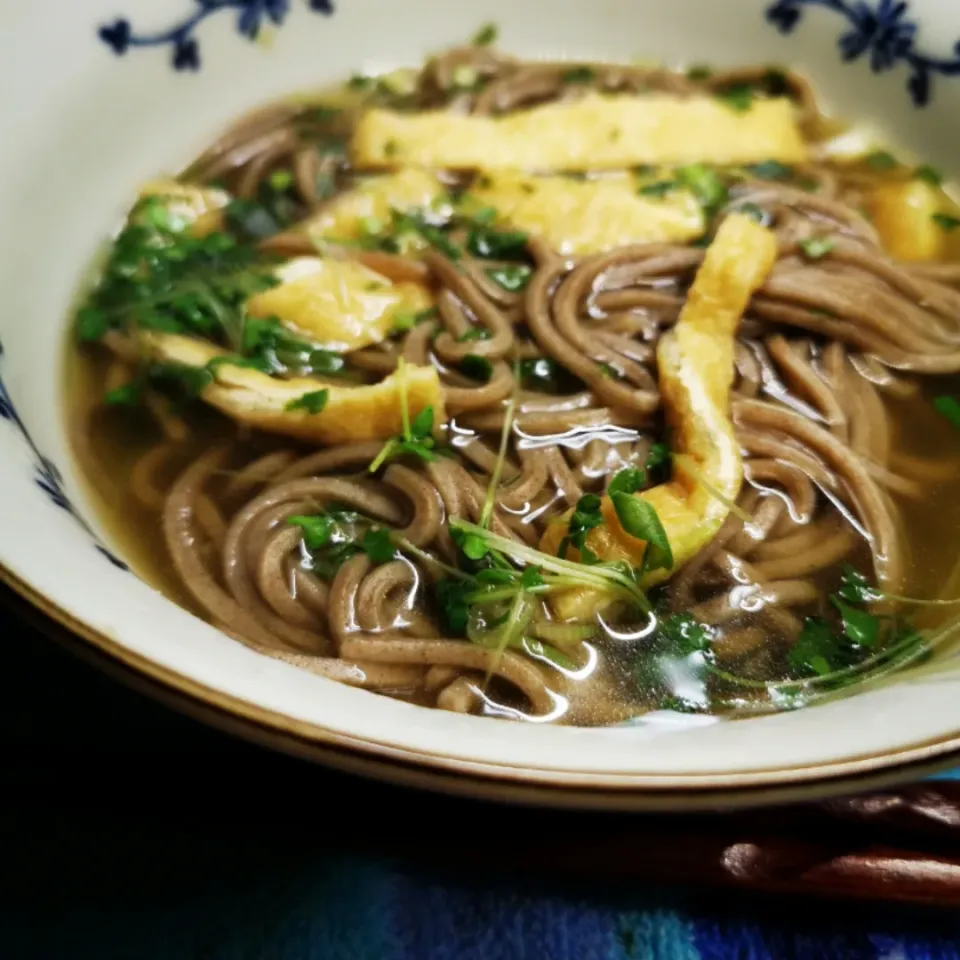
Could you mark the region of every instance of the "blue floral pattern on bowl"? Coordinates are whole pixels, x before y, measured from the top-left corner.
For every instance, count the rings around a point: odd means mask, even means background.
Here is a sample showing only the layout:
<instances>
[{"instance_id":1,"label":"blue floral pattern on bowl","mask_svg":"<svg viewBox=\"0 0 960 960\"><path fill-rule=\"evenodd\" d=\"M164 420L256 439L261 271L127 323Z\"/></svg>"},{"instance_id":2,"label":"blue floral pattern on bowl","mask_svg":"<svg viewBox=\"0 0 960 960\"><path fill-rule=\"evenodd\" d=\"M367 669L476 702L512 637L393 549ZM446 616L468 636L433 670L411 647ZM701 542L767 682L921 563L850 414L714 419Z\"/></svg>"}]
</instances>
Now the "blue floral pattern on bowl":
<instances>
[{"instance_id":1,"label":"blue floral pattern on bowl","mask_svg":"<svg viewBox=\"0 0 960 960\"><path fill-rule=\"evenodd\" d=\"M48 458L41 453L17 411L2 379L0 379L0 418L12 424L21 434L35 457L34 478L37 485L55 506L71 515L92 539L97 550L116 567L122 570L129 570L128 566L105 546L82 515L75 507L65 493L63 477L58 467ZM3 347L0 343L0 359L3 354Z\"/></svg>"},{"instance_id":2,"label":"blue floral pattern on bowl","mask_svg":"<svg viewBox=\"0 0 960 960\"><path fill-rule=\"evenodd\" d=\"M927 106L931 98L933 77L960 75L960 40L955 43L952 58L938 58L922 53L916 46L918 23L909 17L909 3L905 0L880 0L874 5L864 0L776 0L766 10L766 19L786 35L798 26L806 9L813 7L825 8L845 18L850 28L837 39L842 60L849 62L868 55L871 69L879 74L904 64L908 69L907 89L914 104L919 107Z\"/></svg>"},{"instance_id":3,"label":"blue floral pattern on bowl","mask_svg":"<svg viewBox=\"0 0 960 960\"><path fill-rule=\"evenodd\" d=\"M117 55L122 55L134 47L170 47L172 51L172 66L179 71L200 69L201 63L200 46L196 34L201 24L215 14L232 11L237 14L236 27L241 35L252 41L257 39L264 24L271 23L278 26L283 23L290 9L290 0L194 0L196 9L170 28L155 33L143 34L136 32L128 19L120 17L112 23L99 28L98 35ZM329 16L334 12L333 0L307 0L308 9Z\"/></svg>"}]
</instances>

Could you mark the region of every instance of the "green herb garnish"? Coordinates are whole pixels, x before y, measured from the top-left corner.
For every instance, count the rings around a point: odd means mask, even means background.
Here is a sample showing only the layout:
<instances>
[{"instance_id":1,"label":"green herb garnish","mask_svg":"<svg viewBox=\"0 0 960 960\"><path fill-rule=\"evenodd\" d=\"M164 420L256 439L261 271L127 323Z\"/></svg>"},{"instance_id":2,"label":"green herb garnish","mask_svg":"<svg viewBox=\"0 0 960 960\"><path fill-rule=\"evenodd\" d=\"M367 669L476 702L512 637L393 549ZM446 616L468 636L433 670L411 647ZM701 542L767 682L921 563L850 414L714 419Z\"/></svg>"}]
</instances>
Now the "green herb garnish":
<instances>
[{"instance_id":1,"label":"green herb garnish","mask_svg":"<svg viewBox=\"0 0 960 960\"><path fill-rule=\"evenodd\" d=\"M372 473L377 471L384 463L404 454L409 454L427 462L436 460L437 456L434 451L435 441L432 435L434 423L434 410L432 406L423 407L411 422L406 381L406 361L401 357L398 363L397 374L399 385L402 434L387 441L368 469Z\"/></svg>"},{"instance_id":2,"label":"green herb garnish","mask_svg":"<svg viewBox=\"0 0 960 960\"><path fill-rule=\"evenodd\" d=\"M439 611L441 620L448 633L456 637L466 636L471 604L471 597L476 589L476 583L469 579L447 578L437 582L434 587L434 595Z\"/></svg>"},{"instance_id":3,"label":"green herb garnish","mask_svg":"<svg viewBox=\"0 0 960 960\"><path fill-rule=\"evenodd\" d=\"M805 257L811 260L817 260L822 258L828 254L835 248L836 242L834 239L827 237L810 237L800 241L799 245Z\"/></svg>"},{"instance_id":4,"label":"green herb garnish","mask_svg":"<svg viewBox=\"0 0 960 960\"><path fill-rule=\"evenodd\" d=\"M479 526L458 518L451 518L450 523L451 534L463 535L472 534L481 540L491 554L541 569L545 583L544 587L532 588L538 590L558 589L573 586L579 586L611 593L646 612L650 611L650 605L637 583L629 566L621 562L586 565L548 555L518 542L495 534Z\"/></svg>"},{"instance_id":5,"label":"green herb garnish","mask_svg":"<svg viewBox=\"0 0 960 960\"><path fill-rule=\"evenodd\" d=\"M955 397L947 395L941 395L934 398L933 405L937 412L947 419L955 429L960 429L960 401Z\"/></svg>"},{"instance_id":6,"label":"green herb garnish","mask_svg":"<svg viewBox=\"0 0 960 960\"><path fill-rule=\"evenodd\" d=\"M475 46L488 46L495 43L499 34L499 30L496 24L492 23L488 23L481 27L471 40L471 44Z\"/></svg>"},{"instance_id":7,"label":"green herb garnish","mask_svg":"<svg viewBox=\"0 0 960 960\"><path fill-rule=\"evenodd\" d=\"M744 168L758 179L777 181L789 180L793 174L793 170L789 167L778 161L772 160L768 160L760 163L749 165Z\"/></svg>"},{"instance_id":8,"label":"green herb garnish","mask_svg":"<svg viewBox=\"0 0 960 960\"><path fill-rule=\"evenodd\" d=\"M460 372L472 379L485 383L489 382L493 375L494 367L490 360L485 357L474 354L469 354L460 361L459 366Z\"/></svg>"},{"instance_id":9,"label":"green herb garnish","mask_svg":"<svg viewBox=\"0 0 960 960\"><path fill-rule=\"evenodd\" d=\"M491 339L492 334L486 327L472 327L456 337L456 342L460 343L482 341Z\"/></svg>"},{"instance_id":10,"label":"green herb garnish","mask_svg":"<svg viewBox=\"0 0 960 960\"><path fill-rule=\"evenodd\" d=\"M666 465L670 462L670 450L666 443L658 442L651 446L646 459L645 467L648 472L653 472Z\"/></svg>"},{"instance_id":11,"label":"green herb garnish","mask_svg":"<svg viewBox=\"0 0 960 960\"><path fill-rule=\"evenodd\" d=\"M914 172L914 178L930 184L931 186L938 187L942 185L943 179L942 173L934 167L927 165L920 165Z\"/></svg>"},{"instance_id":12,"label":"green herb garnish","mask_svg":"<svg viewBox=\"0 0 960 960\"><path fill-rule=\"evenodd\" d=\"M276 261L259 253L255 248L242 245L226 233L213 233L200 238L183 231L184 225L171 219L161 198L147 198L136 205L126 227L119 233L99 283L76 317L76 335L83 341L99 340L111 329L139 329L199 336L236 348L247 298L278 284L273 272Z\"/></svg>"},{"instance_id":13,"label":"green herb garnish","mask_svg":"<svg viewBox=\"0 0 960 960\"><path fill-rule=\"evenodd\" d=\"M841 616L845 636L853 643L862 647L874 647L880 635L880 621L878 617L843 601L838 596L833 595L831 601Z\"/></svg>"},{"instance_id":14,"label":"green herb garnish","mask_svg":"<svg viewBox=\"0 0 960 960\"><path fill-rule=\"evenodd\" d=\"M657 632L663 643L663 647L674 656L685 657L695 653L709 651L714 637L714 632L712 628L698 621L691 613L674 614L659 620Z\"/></svg>"},{"instance_id":15,"label":"green herb garnish","mask_svg":"<svg viewBox=\"0 0 960 960\"><path fill-rule=\"evenodd\" d=\"M650 503L630 493L616 492L610 496L620 524L626 533L647 543L642 568L644 573L673 567L673 554L666 533L655 509Z\"/></svg>"},{"instance_id":16,"label":"green herb garnish","mask_svg":"<svg viewBox=\"0 0 960 960\"><path fill-rule=\"evenodd\" d=\"M841 581L841 587L838 591L838 597L851 603L865 605L882 599L883 594L871 586L866 576L849 565L844 565Z\"/></svg>"},{"instance_id":17,"label":"green herb garnish","mask_svg":"<svg viewBox=\"0 0 960 960\"><path fill-rule=\"evenodd\" d=\"M592 82L596 77L596 73L593 68L585 66L579 66L566 71L562 76L562 82L566 84L583 84Z\"/></svg>"},{"instance_id":18,"label":"green herb garnish","mask_svg":"<svg viewBox=\"0 0 960 960\"><path fill-rule=\"evenodd\" d=\"M319 414L325 408L329 395L329 389L323 389L307 393L287 403L285 407L286 411L291 412L302 410L310 414Z\"/></svg>"},{"instance_id":19,"label":"green herb garnish","mask_svg":"<svg viewBox=\"0 0 960 960\"><path fill-rule=\"evenodd\" d=\"M673 180L660 180L641 186L638 191L639 195L657 198L661 198L677 189L678 185L677 181Z\"/></svg>"},{"instance_id":20,"label":"green herb garnish","mask_svg":"<svg viewBox=\"0 0 960 960\"><path fill-rule=\"evenodd\" d=\"M406 233L411 233L419 236L431 246L452 260L457 261L462 255L462 251L450 241L441 228L430 222L426 214L418 211L401 211L395 209L391 211L393 233L398 237L402 237Z\"/></svg>"},{"instance_id":21,"label":"green herb garnish","mask_svg":"<svg viewBox=\"0 0 960 960\"><path fill-rule=\"evenodd\" d=\"M940 213L934 213L931 218L945 231L950 233L960 227L960 218L950 214Z\"/></svg>"},{"instance_id":22,"label":"green herb garnish","mask_svg":"<svg viewBox=\"0 0 960 960\"><path fill-rule=\"evenodd\" d=\"M607 488L607 494L611 496L617 493L632 494L640 490L646 482L646 472L642 469L634 467L627 467L617 473L611 480Z\"/></svg>"},{"instance_id":23,"label":"green herb garnish","mask_svg":"<svg viewBox=\"0 0 960 960\"><path fill-rule=\"evenodd\" d=\"M681 183L693 192L700 204L709 215L714 214L728 202L729 196L728 190L717 171L702 164L694 164L678 168L676 172Z\"/></svg>"},{"instance_id":24,"label":"green herb garnish","mask_svg":"<svg viewBox=\"0 0 960 960\"><path fill-rule=\"evenodd\" d=\"M736 112L746 112L751 108L755 95L755 91L749 84L735 84L723 90L715 92L714 96Z\"/></svg>"},{"instance_id":25,"label":"green herb garnish","mask_svg":"<svg viewBox=\"0 0 960 960\"><path fill-rule=\"evenodd\" d=\"M484 270L489 279L508 292L520 292L526 287L532 275L532 268L525 264L510 264L499 267Z\"/></svg>"},{"instance_id":26,"label":"green herb garnish","mask_svg":"<svg viewBox=\"0 0 960 960\"><path fill-rule=\"evenodd\" d=\"M600 497L594 494L584 494L578 501L569 521L567 533L560 542L557 555L562 558L566 557L568 548L572 546L579 551L582 564L594 564L600 561L597 555L586 546L586 538L591 530L603 524L604 520L601 510L602 502Z\"/></svg>"},{"instance_id":27,"label":"green herb garnish","mask_svg":"<svg viewBox=\"0 0 960 960\"><path fill-rule=\"evenodd\" d=\"M865 158L867 164L873 169L877 171L888 171L893 169L899 165L899 161L888 151L874 151Z\"/></svg>"},{"instance_id":28,"label":"green herb garnish","mask_svg":"<svg viewBox=\"0 0 960 960\"><path fill-rule=\"evenodd\" d=\"M331 538L334 527L334 521L332 517L326 514L316 515L297 515L288 517L286 521L288 525L301 527L303 543L308 549L313 550L319 549L327 544Z\"/></svg>"},{"instance_id":29,"label":"green herb garnish","mask_svg":"<svg viewBox=\"0 0 960 960\"><path fill-rule=\"evenodd\" d=\"M389 530L378 527L369 527L364 534L362 542L362 549L375 564L383 564L393 560L396 555L396 548L391 539Z\"/></svg>"},{"instance_id":30,"label":"green herb garnish","mask_svg":"<svg viewBox=\"0 0 960 960\"><path fill-rule=\"evenodd\" d=\"M104 404L108 406L135 406L141 403L143 396L143 382L138 379L105 392L103 399Z\"/></svg>"},{"instance_id":31,"label":"green herb garnish","mask_svg":"<svg viewBox=\"0 0 960 960\"><path fill-rule=\"evenodd\" d=\"M514 260L523 258L526 254L527 234L517 231L502 231L489 228L476 228L469 233L467 243L467 249L475 256L487 259Z\"/></svg>"},{"instance_id":32,"label":"green herb garnish","mask_svg":"<svg viewBox=\"0 0 960 960\"><path fill-rule=\"evenodd\" d=\"M788 660L791 668L801 675L825 676L835 670L832 660L836 652L836 641L831 627L824 619L811 617L806 619L799 637L789 651Z\"/></svg>"},{"instance_id":33,"label":"green herb garnish","mask_svg":"<svg viewBox=\"0 0 960 960\"><path fill-rule=\"evenodd\" d=\"M418 312L403 310L394 314L391 330L392 333L404 333L409 331L419 324L436 316L437 312L436 306Z\"/></svg>"},{"instance_id":34,"label":"green herb garnish","mask_svg":"<svg viewBox=\"0 0 960 960\"><path fill-rule=\"evenodd\" d=\"M556 395L574 391L583 387L567 370L551 358L547 357L534 357L521 360L519 365L521 381L524 388L532 391Z\"/></svg>"},{"instance_id":35,"label":"green herb garnish","mask_svg":"<svg viewBox=\"0 0 960 960\"><path fill-rule=\"evenodd\" d=\"M320 578L327 581L332 580L341 566L352 557L365 552L376 565L388 562L396 556L396 547L392 540L390 531L375 524L368 518L354 511L331 504L324 510L311 515L298 515L287 517L286 524L300 528L303 545L310 554L308 566Z\"/></svg>"},{"instance_id":36,"label":"green herb garnish","mask_svg":"<svg viewBox=\"0 0 960 960\"><path fill-rule=\"evenodd\" d=\"M690 81L699 82L708 79L713 75L712 69L704 65L693 65L686 70L686 76Z\"/></svg>"},{"instance_id":37,"label":"green herb garnish","mask_svg":"<svg viewBox=\"0 0 960 960\"><path fill-rule=\"evenodd\" d=\"M293 184L294 180L292 172L287 169L279 169L272 172L267 179L267 183L271 189L277 192L282 192L288 190Z\"/></svg>"},{"instance_id":38,"label":"green herb garnish","mask_svg":"<svg viewBox=\"0 0 960 960\"><path fill-rule=\"evenodd\" d=\"M762 224L767 221L767 213L759 205L748 202L737 206L737 212L749 217L757 222Z\"/></svg>"},{"instance_id":39,"label":"green herb garnish","mask_svg":"<svg viewBox=\"0 0 960 960\"><path fill-rule=\"evenodd\" d=\"M321 348L317 348L295 336L275 318L262 319L245 316L242 320L240 347L242 353L256 368L266 372L286 373L293 372L299 375L317 374L327 376L343 375L346 371L346 360L339 354Z\"/></svg>"},{"instance_id":40,"label":"green herb garnish","mask_svg":"<svg viewBox=\"0 0 960 960\"><path fill-rule=\"evenodd\" d=\"M479 561L486 557L489 553L489 549L485 541L482 537L475 534L452 529L451 534L453 540L467 558L474 561Z\"/></svg>"}]
</instances>

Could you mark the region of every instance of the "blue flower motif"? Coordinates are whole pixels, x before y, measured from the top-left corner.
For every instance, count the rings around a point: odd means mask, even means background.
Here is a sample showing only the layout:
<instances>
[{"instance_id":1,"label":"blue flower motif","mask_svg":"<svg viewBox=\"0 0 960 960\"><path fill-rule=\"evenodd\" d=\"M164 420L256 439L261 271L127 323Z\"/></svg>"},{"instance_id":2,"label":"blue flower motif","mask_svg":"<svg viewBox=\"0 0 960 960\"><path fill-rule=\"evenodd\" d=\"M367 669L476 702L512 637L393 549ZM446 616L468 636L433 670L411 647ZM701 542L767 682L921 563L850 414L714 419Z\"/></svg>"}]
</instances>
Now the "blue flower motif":
<instances>
[{"instance_id":1,"label":"blue flower motif","mask_svg":"<svg viewBox=\"0 0 960 960\"><path fill-rule=\"evenodd\" d=\"M128 572L130 568L128 565L109 550L101 544L96 544L95 546L99 553L103 556L114 566L121 571Z\"/></svg>"},{"instance_id":2,"label":"blue flower motif","mask_svg":"<svg viewBox=\"0 0 960 960\"><path fill-rule=\"evenodd\" d=\"M0 417L16 427L35 457L35 482L56 507L65 511L88 533L98 551L106 557L117 568L125 571L129 570L128 566L108 550L99 540L93 530L69 500L64 490L62 474L53 462L41 454L13 404L4 382L0 378ZM0 357L3 357L3 346L0 342Z\"/></svg>"},{"instance_id":3,"label":"blue flower motif","mask_svg":"<svg viewBox=\"0 0 960 960\"><path fill-rule=\"evenodd\" d=\"M265 16L278 25L282 23L289 10L289 0L248 0L238 17L237 26L240 33L252 40L257 38L264 16Z\"/></svg>"},{"instance_id":4,"label":"blue flower motif","mask_svg":"<svg viewBox=\"0 0 960 960\"><path fill-rule=\"evenodd\" d=\"M919 107L929 104L934 76L960 76L960 41L956 45L950 58L933 57L916 50L917 23L908 17L909 7L908 0L831 0L775 0L766 10L766 19L782 33L791 33L798 25L806 8L821 7L845 17L850 29L839 37L838 44L842 59L847 62L854 61L868 54L872 72L882 73L901 65L908 67L907 89L913 103Z\"/></svg>"},{"instance_id":5,"label":"blue flower motif","mask_svg":"<svg viewBox=\"0 0 960 960\"><path fill-rule=\"evenodd\" d=\"M172 48L172 65L177 71L198 70L201 64L201 55L196 33L200 25L208 18L220 12L232 10L237 12L237 31L249 40L256 40L266 19L278 26L284 22L290 9L290 0L194 0L196 7L194 13L167 30L153 34L137 34L127 19L121 18L98 29L98 36L116 55L122 55L132 47L149 47L168 46ZM334 0L307 0L308 10L329 16L334 13Z\"/></svg>"},{"instance_id":6,"label":"blue flower motif","mask_svg":"<svg viewBox=\"0 0 960 960\"><path fill-rule=\"evenodd\" d=\"M0 381L0 418L10 421L17 422L17 415L4 384Z\"/></svg>"},{"instance_id":7,"label":"blue flower motif","mask_svg":"<svg viewBox=\"0 0 960 960\"><path fill-rule=\"evenodd\" d=\"M873 11L865 2L858 2L851 9L852 30L840 37L838 41L843 59L848 61L856 59L870 50L872 68L876 73L888 70L912 50L916 32L916 24L903 19L907 9L907 3L902 0L880 0L879 6Z\"/></svg>"},{"instance_id":8,"label":"blue flower motif","mask_svg":"<svg viewBox=\"0 0 960 960\"><path fill-rule=\"evenodd\" d=\"M71 511L71 505L63 489L63 480L59 469L48 458L40 456L36 469L36 482L41 489L45 491L53 503L61 509Z\"/></svg>"},{"instance_id":9,"label":"blue flower motif","mask_svg":"<svg viewBox=\"0 0 960 960\"><path fill-rule=\"evenodd\" d=\"M924 106L928 103L930 98L931 74L929 70L920 68L915 68L911 73L907 83L908 91L914 103L918 106Z\"/></svg>"},{"instance_id":10,"label":"blue flower motif","mask_svg":"<svg viewBox=\"0 0 960 960\"><path fill-rule=\"evenodd\" d=\"M186 70L198 70L200 66L199 45L193 38L182 38L177 41L174 47L172 63L175 69L179 71Z\"/></svg>"},{"instance_id":11,"label":"blue flower motif","mask_svg":"<svg viewBox=\"0 0 960 960\"><path fill-rule=\"evenodd\" d=\"M130 43L131 28L128 20L120 18L110 25L104 26L99 29L99 37L111 47L116 54L121 55L125 53Z\"/></svg>"},{"instance_id":12,"label":"blue flower motif","mask_svg":"<svg viewBox=\"0 0 960 960\"><path fill-rule=\"evenodd\" d=\"M796 26L801 16L801 12L798 6L791 0L778 0L766 10L766 19L783 33L790 33Z\"/></svg>"}]
</instances>

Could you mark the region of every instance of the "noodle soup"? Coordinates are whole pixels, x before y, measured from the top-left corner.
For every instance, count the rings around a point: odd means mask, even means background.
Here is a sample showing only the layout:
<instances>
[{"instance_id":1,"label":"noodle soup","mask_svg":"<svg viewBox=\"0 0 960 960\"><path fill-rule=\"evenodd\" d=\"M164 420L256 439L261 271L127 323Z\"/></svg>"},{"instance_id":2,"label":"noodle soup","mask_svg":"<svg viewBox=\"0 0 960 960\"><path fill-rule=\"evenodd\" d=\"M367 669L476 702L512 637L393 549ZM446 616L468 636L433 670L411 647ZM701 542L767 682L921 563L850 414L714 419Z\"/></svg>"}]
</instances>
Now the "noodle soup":
<instances>
[{"instance_id":1,"label":"noodle soup","mask_svg":"<svg viewBox=\"0 0 960 960\"><path fill-rule=\"evenodd\" d=\"M769 68L718 72L597 64L524 63L478 43L383 77L356 77L331 94L272 105L237 122L178 177L146 183L75 323L70 373L75 451L128 555L147 579L243 644L333 679L435 708L586 726L619 723L655 710L738 715L799 707L847 692L925 658L950 638L938 602L956 596L952 536L960 520L960 404L956 399L960 268L953 231L960 223L937 172L875 149L837 156L839 125L823 117L804 78Z\"/></svg>"}]
</instances>

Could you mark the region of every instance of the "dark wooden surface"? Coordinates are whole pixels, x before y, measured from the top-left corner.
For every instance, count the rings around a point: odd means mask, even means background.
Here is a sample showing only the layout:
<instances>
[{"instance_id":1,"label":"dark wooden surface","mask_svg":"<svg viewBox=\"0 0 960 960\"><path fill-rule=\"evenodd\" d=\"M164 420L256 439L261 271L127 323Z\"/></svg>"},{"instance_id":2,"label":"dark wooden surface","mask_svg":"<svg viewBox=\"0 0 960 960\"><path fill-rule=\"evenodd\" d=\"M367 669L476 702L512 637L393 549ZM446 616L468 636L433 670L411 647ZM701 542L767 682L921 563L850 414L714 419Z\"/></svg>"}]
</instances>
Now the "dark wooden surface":
<instances>
[{"instance_id":1,"label":"dark wooden surface","mask_svg":"<svg viewBox=\"0 0 960 960\"><path fill-rule=\"evenodd\" d=\"M960 906L960 785L926 783L898 792L821 805L672 819L516 809L430 795L361 780L281 755L221 734L132 692L62 649L18 617L16 598L0 590L0 635L3 645L4 694L0 700L0 794L5 815L0 822L0 849L8 878L16 873L21 896L49 888L49 868L36 839L59 836L58 844L82 843L69 825L112 824L120 836L144 823L152 830L197 828L208 836L290 828L291 823L326 821L344 811L369 811L362 829L324 831L323 852L400 858L427 866L503 869L505 856L512 870L574 880L637 881L796 894ZM441 821L478 826L457 831L457 844L439 842ZM73 849L70 862L86 854Z\"/></svg>"}]
</instances>

